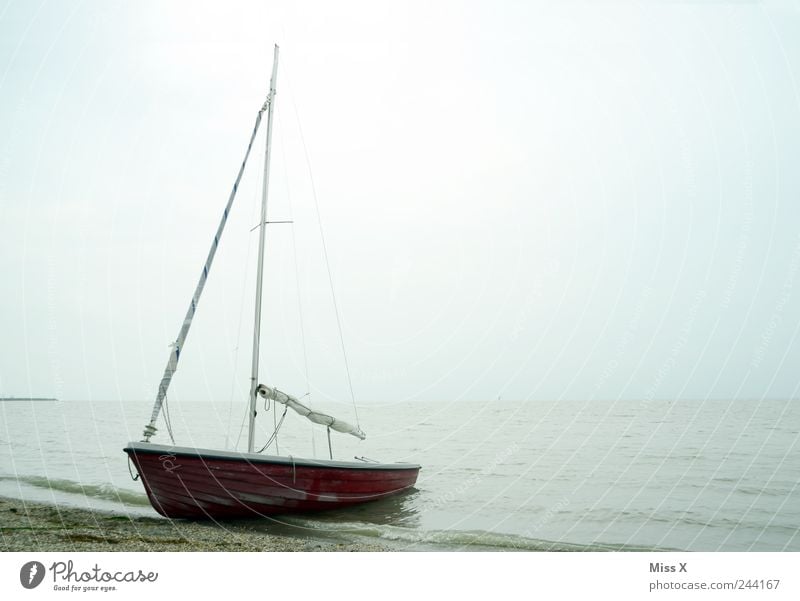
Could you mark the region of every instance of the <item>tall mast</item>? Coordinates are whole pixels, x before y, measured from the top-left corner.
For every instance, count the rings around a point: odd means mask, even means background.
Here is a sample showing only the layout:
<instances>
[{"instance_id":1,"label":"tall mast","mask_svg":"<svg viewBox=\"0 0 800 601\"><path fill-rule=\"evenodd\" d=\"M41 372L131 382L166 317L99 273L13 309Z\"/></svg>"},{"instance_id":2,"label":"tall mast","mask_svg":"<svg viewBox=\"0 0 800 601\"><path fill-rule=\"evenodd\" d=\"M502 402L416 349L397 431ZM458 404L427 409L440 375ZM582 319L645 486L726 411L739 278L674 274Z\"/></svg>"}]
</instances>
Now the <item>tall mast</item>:
<instances>
[{"instance_id":1,"label":"tall mast","mask_svg":"<svg viewBox=\"0 0 800 601\"><path fill-rule=\"evenodd\" d=\"M262 191L262 198L261 213L259 225L259 241L257 273L253 346L249 411L248 450L251 454L254 450L254 439L258 376L260 338L263 273L263 263L267 209L270 157L276 87L279 47L275 44L273 66L270 82L270 89L267 101L267 132Z\"/></svg>"}]
</instances>

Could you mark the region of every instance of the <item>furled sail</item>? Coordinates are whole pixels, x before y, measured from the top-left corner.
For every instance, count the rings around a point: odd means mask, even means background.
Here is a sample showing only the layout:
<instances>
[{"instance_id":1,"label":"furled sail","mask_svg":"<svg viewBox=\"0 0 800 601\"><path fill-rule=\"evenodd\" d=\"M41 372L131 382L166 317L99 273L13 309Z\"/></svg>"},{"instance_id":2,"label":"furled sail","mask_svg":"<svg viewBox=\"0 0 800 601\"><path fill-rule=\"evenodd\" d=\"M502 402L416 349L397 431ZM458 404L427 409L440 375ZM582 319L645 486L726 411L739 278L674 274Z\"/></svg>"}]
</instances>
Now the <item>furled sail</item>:
<instances>
[{"instance_id":1,"label":"furled sail","mask_svg":"<svg viewBox=\"0 0 800 601\"><path fill-rule=\"evenodd\" d=\"M150 422L145 427L143 435L145 443L156 433L155 425L172 378L177 369L179 359L210 270L235 197L262 118L263 113L267 107L266 102L257 115L253 131L250 138L245 155L225 208L198 282L177 338L173 344L167 365L158 388L157 396L151 416Z\"/></svg>"},{"instance_id":2,"label":"furled sail","mask_svg":"<svg viewBox=\"0 0 800 601\"><path fill-rule=\"evenodd\" d=\"M276 402L285 405L314 423L324 425L333 430L343 433L350 434L362 440L366 438L365 434L361 429L335 417L322 413L313 410L295 398L283 392L262 384L257 387L257 393L262 397Z\"/></svg>"}]
</instances>

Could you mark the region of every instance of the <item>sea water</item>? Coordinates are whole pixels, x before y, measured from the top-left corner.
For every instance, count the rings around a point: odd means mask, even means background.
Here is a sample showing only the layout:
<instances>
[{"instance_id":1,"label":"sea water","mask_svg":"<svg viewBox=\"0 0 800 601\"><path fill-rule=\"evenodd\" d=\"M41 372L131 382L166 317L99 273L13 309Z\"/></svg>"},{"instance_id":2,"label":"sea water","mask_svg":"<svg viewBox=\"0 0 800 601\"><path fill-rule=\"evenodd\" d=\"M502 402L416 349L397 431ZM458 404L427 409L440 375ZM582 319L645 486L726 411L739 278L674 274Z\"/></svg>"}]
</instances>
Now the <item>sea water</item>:
<instances>
[{"instance_id":1,"label":"sea water","mask_svg":"<svg viewBox=\"0 0 800 601\"><path fill-rule=\"evenodd\" d=\"M368 440L332 434L333 458L351 461L355 455L385 462L404 461L423 465L415 491L350 509L312 515L263 518L254 527L301 536L375 537L400 549L511 549L534 550L667 549L714 551L800 551L800 402L775 400L733 401L629 401L429 402L360 405L358 420ZM123 447L130 440L139 440L151 408L148 402L0 402L0 495L156 517L139 482L132 480ZM243 403L172 402L168 412L177 445L218 449L246 447ZM306 457L328 458L326 431L289 412L275 444L264 452ZM280 416L259 404L256 448L263 446ZM352 406L320 407L353 422ZM171 443L163 421L155 442Z\"/></svg>"}]
</instances>

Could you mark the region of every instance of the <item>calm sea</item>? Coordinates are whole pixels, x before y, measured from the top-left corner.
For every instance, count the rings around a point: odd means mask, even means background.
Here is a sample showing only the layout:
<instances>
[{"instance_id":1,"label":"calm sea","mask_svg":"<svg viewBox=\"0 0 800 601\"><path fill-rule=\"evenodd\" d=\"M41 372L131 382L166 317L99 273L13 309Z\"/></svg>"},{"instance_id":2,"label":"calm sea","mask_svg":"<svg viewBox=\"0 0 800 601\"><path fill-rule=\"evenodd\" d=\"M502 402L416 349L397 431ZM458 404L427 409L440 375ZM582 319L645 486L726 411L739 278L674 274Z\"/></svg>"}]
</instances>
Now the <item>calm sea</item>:
<instances>
[{"instance_id":1,"label":"calm sea","mask_svg":"<svg viewBox=\"0 0 800 601\"><path fill-rule=\"evenodd\" d=\"M800 402L772 401L683 401L420 403L360 406L360 424L369 437L363 442L342 434L333 436L334 458L349 459L357 455L388 462L409 461L423 465L416 490L400 497L334 513L260 520L255 527L303 536L370 537L402 549L519 549L532 550L669 549L715 551L800 551ZM0 495L154 516L139 482L132 482L122 448L130 440L139 440L151 403L83 402L14 402L0 402ZM227 404L172 402L170 412L177 445L227 449L241 446L242 407ZM290 413L278 438L280 454L328 457L325 431ZM259 439L265 442L271 432L273 414L260 412ZM320 408L352 420L346 406ZM162 425L157 441L170 442Z\"/></svg>"}]
</instances>

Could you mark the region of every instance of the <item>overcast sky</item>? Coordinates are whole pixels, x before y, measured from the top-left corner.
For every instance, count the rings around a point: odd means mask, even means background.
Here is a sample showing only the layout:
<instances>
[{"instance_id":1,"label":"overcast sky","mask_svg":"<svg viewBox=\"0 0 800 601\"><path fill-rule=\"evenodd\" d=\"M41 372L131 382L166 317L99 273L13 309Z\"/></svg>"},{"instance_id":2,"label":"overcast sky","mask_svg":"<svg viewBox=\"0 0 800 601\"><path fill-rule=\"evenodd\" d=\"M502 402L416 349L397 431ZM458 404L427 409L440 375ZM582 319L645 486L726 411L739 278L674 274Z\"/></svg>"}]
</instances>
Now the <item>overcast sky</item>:
<instances>
[{"instance_id":1,"label":"overcast sky","mask_svg":"<svg viewBox=\"0 0 800 601\"><path fill-rule=\"evenodd\" d=\"M306 391L300 315L302 311L311 386L318 398L349 400L312 192L313 175L358 402L481 399L785 398L798 396L800 301L800 9L796 3L718 2L334 2L0 2L0 395L57 396L62 399L152 400L265 94L274 42L281 44L270 218L296 221L268 229L262 381L299 395ZM174 381L171 399L224 400L246 394L252 329L257 203L264 142L260 136Z\"/></svg>"}]
</instances>

